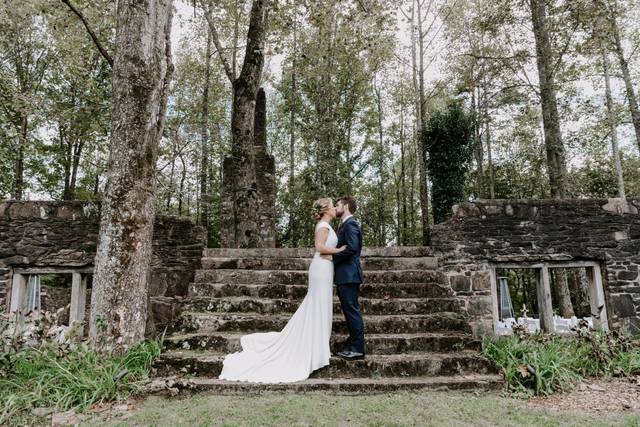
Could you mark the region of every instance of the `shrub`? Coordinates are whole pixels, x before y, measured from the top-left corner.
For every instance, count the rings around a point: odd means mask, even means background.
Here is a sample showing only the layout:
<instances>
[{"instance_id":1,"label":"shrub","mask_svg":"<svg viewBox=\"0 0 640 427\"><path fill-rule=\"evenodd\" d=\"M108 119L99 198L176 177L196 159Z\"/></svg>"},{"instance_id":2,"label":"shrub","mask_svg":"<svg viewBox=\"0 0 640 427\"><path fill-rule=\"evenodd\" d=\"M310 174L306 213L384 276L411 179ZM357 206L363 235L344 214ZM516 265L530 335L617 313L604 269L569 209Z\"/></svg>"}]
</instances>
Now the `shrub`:
<instances>
[{"instance_id":1,"label":"shrub","mask_svg":"<svg viewBox=\"0 0 640 427\"><path fill-rule=\"evenodd\" d=\"M82 411L96 403L121 399L126 397L137 391L148 377L152 362L160 353L162 346L162 339L142 342L132 348L124 354L113 356L95 353L89 349L85 343L73 344L69 341L61 342L54 340L39 340L26 347L23 340L0 333L4 337L0 351L0 425L23 422L30 417L30 409L38 407L52 408L58 411L75 410Z\"/></svg>"},{"instance_id":2,"label":"shrub","mask_svg":"<svg viewBox=\"0 0 640 427\"><path fill-rule=\"evenodd\" d=\"M640 346L629 337L614 332L590 331L581 328L576 336L565 336L537 334L533 335L515 335L498 339L485 338L483 342L483 353L492 360L502 369L508 386L511 391L528 394L549 394L570 389L577 383L584 381L586 377L633 375L640 373Z\"/></svg>"},{"instance_id":3,"label":"shrub","mask_svg":"<svg viewBox=\"0 0 640 427\"><path fill-rule=\"evenodd\" d=\"M437 111L432 114L421 136L425 150L428 154L427 161L429 171L432 182L432 199L434 222L439 223L448 219L453 205L464 200L466 175L472 158L474 142L473 137L474 122L472 116L456 101L452 101L445 110Z\"/></svg>"}]
</instances>

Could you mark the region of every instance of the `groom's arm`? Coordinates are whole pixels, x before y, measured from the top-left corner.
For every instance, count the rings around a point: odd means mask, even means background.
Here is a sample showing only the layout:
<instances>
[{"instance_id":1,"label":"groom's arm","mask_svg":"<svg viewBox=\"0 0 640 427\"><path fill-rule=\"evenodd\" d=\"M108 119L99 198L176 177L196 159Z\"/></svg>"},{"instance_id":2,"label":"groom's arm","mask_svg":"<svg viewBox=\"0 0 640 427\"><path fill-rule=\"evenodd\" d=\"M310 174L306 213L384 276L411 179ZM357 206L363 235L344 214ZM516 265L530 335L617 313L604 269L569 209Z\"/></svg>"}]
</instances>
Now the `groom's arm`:
<instances>
[{"instance_id":1,"label":"groom's arm","mask_svg":"<svg viewBox=\"0 0 640 427\"><path fill-rule=\"evenodd\" d=\"M344 230L343 230L346 248L344 251L337 253L333 255L333 261L338 264L345 261L353 256L358 253L359 249L359 244L360 240L358 235L359 231L356 225L351 222L344 225Z\"/></svg>"}]
</instances>

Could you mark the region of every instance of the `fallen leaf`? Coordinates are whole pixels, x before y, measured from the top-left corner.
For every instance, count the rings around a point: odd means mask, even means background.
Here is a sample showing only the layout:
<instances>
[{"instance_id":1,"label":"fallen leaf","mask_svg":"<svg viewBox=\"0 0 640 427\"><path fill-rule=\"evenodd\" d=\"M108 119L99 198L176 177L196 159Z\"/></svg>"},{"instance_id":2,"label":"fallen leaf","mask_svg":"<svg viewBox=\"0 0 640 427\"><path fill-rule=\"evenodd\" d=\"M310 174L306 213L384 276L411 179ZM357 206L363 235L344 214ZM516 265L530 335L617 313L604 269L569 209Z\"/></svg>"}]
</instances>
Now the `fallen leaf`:
<instances>
[{"instance_id":1,"label":"fallen leaf","mask_svg":"<svg viewBox=\"0 0 640 427\"><path fill-rule=\"evenodd\" d=\"M530 374L527 368L527 366L523 365L518 365L516 369L520 373L523 378L526 378L530 376Z\"/></svg>"}]
</instances>

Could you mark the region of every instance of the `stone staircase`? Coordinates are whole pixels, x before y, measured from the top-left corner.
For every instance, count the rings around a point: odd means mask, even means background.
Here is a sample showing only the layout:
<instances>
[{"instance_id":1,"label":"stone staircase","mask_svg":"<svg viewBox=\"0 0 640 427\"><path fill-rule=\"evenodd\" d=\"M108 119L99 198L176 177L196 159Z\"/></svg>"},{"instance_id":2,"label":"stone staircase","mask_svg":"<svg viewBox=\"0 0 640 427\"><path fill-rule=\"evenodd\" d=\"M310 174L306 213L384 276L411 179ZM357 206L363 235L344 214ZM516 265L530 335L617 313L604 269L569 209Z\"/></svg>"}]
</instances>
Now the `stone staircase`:
<instances>
[{"instance_id":1,"label":"stone staircase","mask_svg":"<svg viewBox=\"0 0 640 427\"><path fill-rule=\"evenodd\" d=\"M225 354L240 350L240 336L255 331L277 331L282 329L305 295L307 287L307 271L312 255L311 249L205 249L201 270L197 271L184 304L180 322L173 334L165 338L165 350L155 364L157 374L163 377L188 376L192 388L223 393L261 392L268 390L308 391L325 390L340 393L381 392L416 389L494 389L502 386L502 381L494 366L478 353L479 343L472 338L469 325L460 313L460 307L442 273L437 270L437 260L426 247L395 247L391 248L366 248L363 253L364 283L361 287L360 301L364 319L367 356L365 360L348 362L333 356L329 366L313 373L309 380L292 384L271 385L229 382L217 380ZM334 354L342 349L341 345L347 337L347 328L336 296L334 303L334 318L331 348Z\"/></svg>"}]
</instances>

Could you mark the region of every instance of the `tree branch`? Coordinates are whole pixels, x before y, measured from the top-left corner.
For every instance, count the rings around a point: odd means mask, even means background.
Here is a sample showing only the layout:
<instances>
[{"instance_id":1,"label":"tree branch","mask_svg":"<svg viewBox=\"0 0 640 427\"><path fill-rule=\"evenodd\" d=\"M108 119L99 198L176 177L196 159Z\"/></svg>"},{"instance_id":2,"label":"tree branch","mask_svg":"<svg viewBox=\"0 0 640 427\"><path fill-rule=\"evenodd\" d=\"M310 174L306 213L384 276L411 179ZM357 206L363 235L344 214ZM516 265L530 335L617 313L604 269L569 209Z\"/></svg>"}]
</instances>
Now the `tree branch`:
<instances>
[{"instance_id":1,"label":"tree branch","mask_svg":"<svg viewBox=\"0 0 640 427\"><path fill-rule=\"evenodd\" d=\"M252 76L256 74L256 69L261 69L264 62L264 41L269 9L267 0L254 0L250 14L249 28L247 34L247 39L245 57L242 68L240 72L240 78L246 81ZM259 81L254 83L259 86Z\"/></svg>"},{"instance_id":2,"label":"tree branch","mask_svg":"<svg viewBox=\"0 0 640 427\"><path fill-rule=\"evenodd\" d=\"M221 44L218 33L212 18L210 8L206 4L204 0L202 0L202 4L204 11L204 15L208 24L212 39L224 68L225 72L231 83L233 85L236 78L234 71L231 67L226 57L222 53L224 49Z\"/></svg>"},{"instance_id":3,"label":"tree branch","mask_svg":"<svg viewBox=\"0 0 640 427\"><path fill-rule=\"evenodd\" d=\"M65 4L69 7L69 8L82 22L93 41L95 45L101 54L111 67L113 67L113 59L107 51L103 46L97 36L92 29L82 13L68 0L60 0Z\"/></svg>"}]
</instances>

